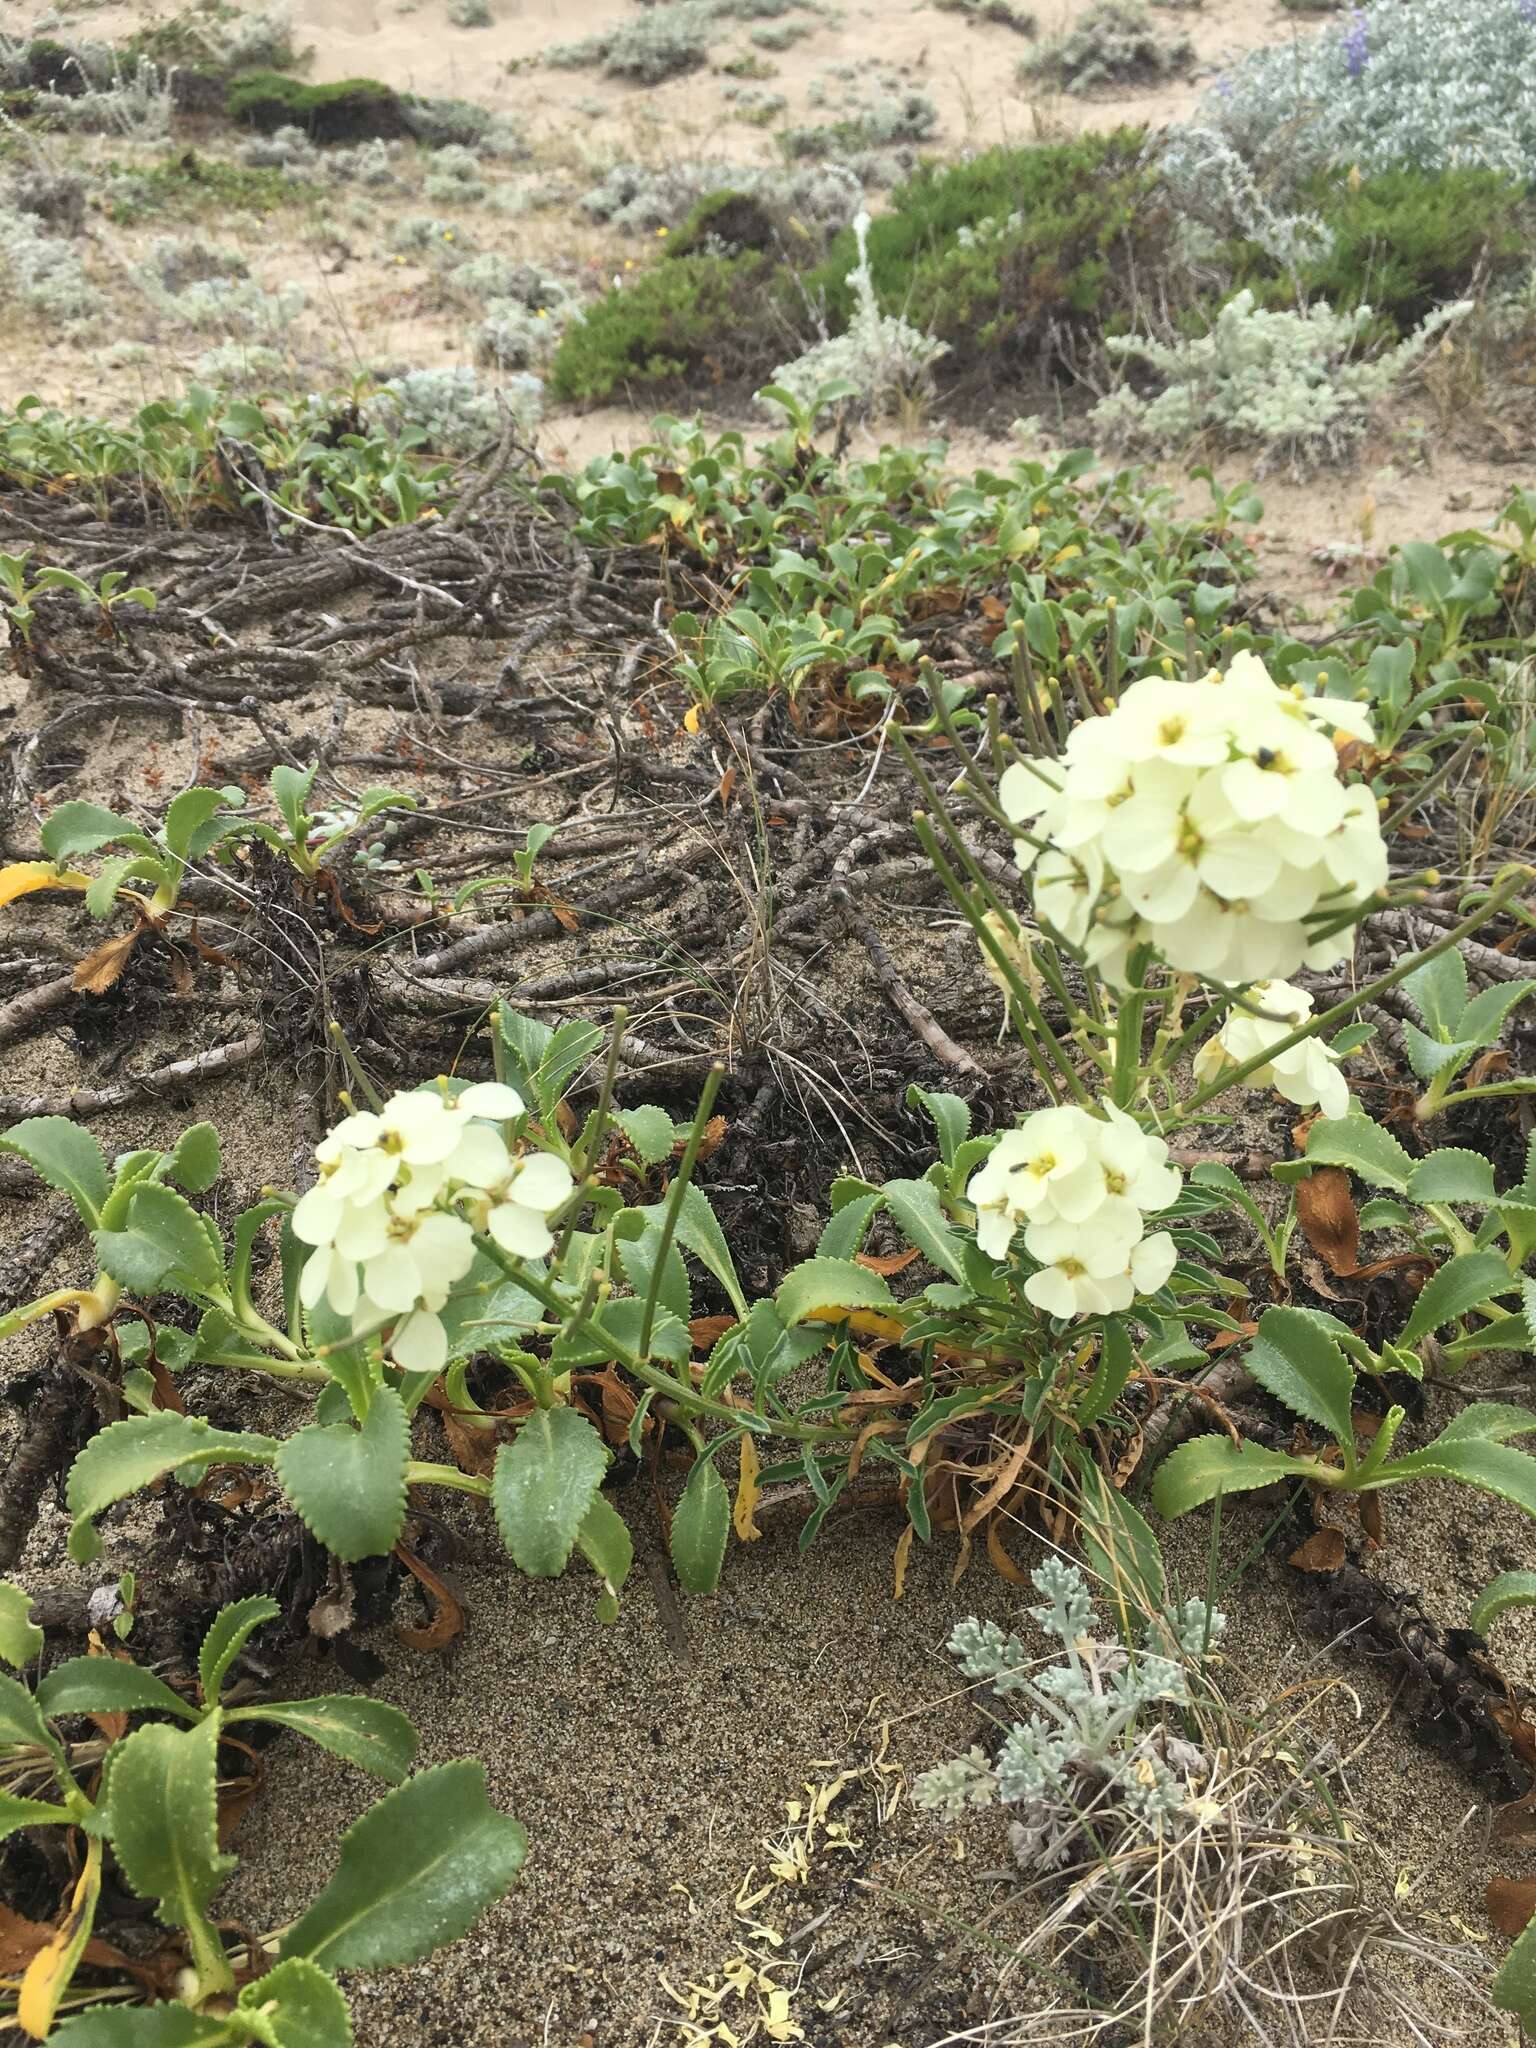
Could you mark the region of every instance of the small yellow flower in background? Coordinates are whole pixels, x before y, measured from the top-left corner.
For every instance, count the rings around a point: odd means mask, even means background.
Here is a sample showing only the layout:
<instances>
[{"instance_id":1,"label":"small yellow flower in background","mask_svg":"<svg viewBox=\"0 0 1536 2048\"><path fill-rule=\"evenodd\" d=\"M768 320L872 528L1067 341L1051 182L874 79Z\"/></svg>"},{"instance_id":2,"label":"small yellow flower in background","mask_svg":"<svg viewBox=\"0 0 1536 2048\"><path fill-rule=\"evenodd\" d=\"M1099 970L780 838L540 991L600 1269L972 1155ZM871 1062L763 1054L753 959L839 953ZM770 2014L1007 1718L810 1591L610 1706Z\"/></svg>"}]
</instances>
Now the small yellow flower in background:
<instances>
[{"instance_id":1,"label":"small yellow flower in background","mask_svg":"<svg viewBox=\"0 0 1536 2048\"><path fill-rule=\"evenodd\" d=\"M669 233L669 228L664 225L658 227L655 232L657 238L666 238Z\"/></svg>"},{"instance_id":2,"label":"small yellow flower in background","mask_svg":"<svg viewBox=\"0 0 1536 2048\"><path fill-rule=\"evenodd\" d=\"M541 307L537 309L535 317L541 320L546 320L548 317L547 309Z\"/></svg>"},{"instance_id":3,"label":"small yellow flower in background","mask_svg":"<svg viewBox=\"0 0 1536 2048\"><path fill-rule=\"evenodd\" d=\"M629 271L635 267L634 259L625 259L624 264L624 270Z\"/></svg>"},{"instance_id":4,"label":"small yellow flower in background","mask_svg":"<svg viewBox=\"0 0 1536 2048\"><path fill-rule=\"evenodd\" d=\"M450 229L444 230L443 239L451 243L454 239L454 232Z\"/></svg>"}]
</instances>

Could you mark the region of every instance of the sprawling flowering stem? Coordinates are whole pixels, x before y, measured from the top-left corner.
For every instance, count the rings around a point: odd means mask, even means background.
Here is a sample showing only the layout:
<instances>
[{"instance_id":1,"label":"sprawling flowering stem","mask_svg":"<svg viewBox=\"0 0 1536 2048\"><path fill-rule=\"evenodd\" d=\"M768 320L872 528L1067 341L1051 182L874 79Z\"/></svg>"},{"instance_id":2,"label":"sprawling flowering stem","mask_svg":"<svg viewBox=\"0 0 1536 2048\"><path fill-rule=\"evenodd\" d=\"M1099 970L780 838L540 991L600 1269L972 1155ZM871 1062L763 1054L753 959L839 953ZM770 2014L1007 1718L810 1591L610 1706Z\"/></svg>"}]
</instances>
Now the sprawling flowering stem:
<instances>
[{"instance_id":1,"label":"sprawling flowering stem","mask_svg":"<svg viewBox=\"0 0 1536 2048\"><path fill-rule=\"evenodd\" d=\"M1022 1223L1025 1249L1040 1268L1025 1280L1024 1295L1038 1307L1060 1317L1125 1310L1137 1296L1154 1292L1169 1278L1177 1253L1168 1232L1146 1235L1145 1216L1165 1209L1178 1198L1182 1175L1168 1163L1167 1144L1143 1132L1134 1119L1105 1101L1100 1116L1073 1105L1038 1111L1002 1137L966 1189L977 1208L977 1243L990 1257L1005 1258Z\"/></svg>"},{"instance_id":2,"label":"sprawling flowering stem","mask_svg":"<svg viewBox=\"0 0 1536 2048\"><path fill-rule=\"evenodd\" d=\"M1018 866L1031 874L1036 913L1113 986L1129 987L1132 952L1147 944L1176 970L1230 985L1283 977L1303 964L1321 970L1350 957L1348 930L1317 934L1307 922L1364 905L1387 881L1388 865L1375 798L1367 787L1342 785L1330 728L1369 742L1370 721L1360 705L1279 689L1256 655L1240 652L1225 671L1193 683L1147 677L1133 684L1110 714L1076 724L1061 758L1018 760L1002 776L999 796L1019 834Z\"/></svg>"},{"instance_id":3,"label":"sprawling flowering stem","mask_svg":"<svg viewBox=\"0 0 1536 2048\"><path fill-rule=\"evenodd\" d=\"M293 1209L293 1234L314 1248L301 1273L300 1298L311 1309L324 1300L360 1334L385 1329L385 1349L396 1364L407 1370L439 1371L447 1359L447 1338L439 1313L474 1261L476 1232L483 1231L516 1258L541 1259L555 1246L547 1217L570 1199L575 1183L562 1161L540 1152L514 1155L496 1125L525 1113L517 1091L497 1081L470 1085L451 1100L443 1090L399 1091L376 1112L348 1115L315 1149L321 1177Z\"/></svg>"}]
</instances>

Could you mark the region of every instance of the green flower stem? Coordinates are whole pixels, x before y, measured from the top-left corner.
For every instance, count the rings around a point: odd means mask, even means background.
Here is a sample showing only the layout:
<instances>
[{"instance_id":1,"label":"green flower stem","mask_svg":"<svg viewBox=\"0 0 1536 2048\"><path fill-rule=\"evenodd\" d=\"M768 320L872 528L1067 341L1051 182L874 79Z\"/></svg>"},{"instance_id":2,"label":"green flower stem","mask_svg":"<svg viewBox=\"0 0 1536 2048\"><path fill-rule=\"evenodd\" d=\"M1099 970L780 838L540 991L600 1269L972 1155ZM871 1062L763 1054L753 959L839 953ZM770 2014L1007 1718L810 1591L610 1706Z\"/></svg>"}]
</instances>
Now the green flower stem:
<instances>
[{"instance_id":1,"label":"green flower stem","mask_svg":"<svg viewBox=\"0 0 1536 2048\"><path fill-rule=\"evenodd\" d=\"M1053 1103L1061 1101L1063 1081L1068 1092L1085 1107L1091 1099L1076 1071L1073 1061L1045 1018L1033 996L994 933L987 926L940 847L930 821L923 813L914 813L914 829L923 848L948 893L970 922L981 946L997 964L1029 1028L1021 1036L1024 1048ZM1006 923L1008 915L982 878L989 905ZM1054 1077L1042 1046L1056 1064L1060 1078Z\"/></svg>"},{"instance_id":2,"label":"green flower stem","mask_svg":"<svg viewBox=\"0 0 1536 2048\"><path fill-rule=\"evenodd\" d=\"M259 1372L279 1381L324 1386L334 1377L323 1365L277 1359L208 1355L200 1353L197 1358L197 1364Z\"/></svg>"},{"instance_id":3,"label":"green flower stem","mask_svg":"<svg viewBox=\"0 0 1536 2048\"><path fill-rule=\"evenodd\" d=\"M1405 819L1422 806L1428 798L1441 788L1474 751L1486 744L1483 730L1479 728L1447 757L1392 811L1380 823L1384 839Z\"/></svg>"},{"instance_id":4,"label":"green flower stem","mask_svg":"<svg viewBox=\"0 0 1536 2048\"><path fill-rule=\"evenodd\" d=\"M352 1080L361 1091L369 1109L377 1113L383 1108L383 1101L360 1064L346 1037L340 1022L333 1018L328 1025L328 1031Z\"/></svg>"},{"instance_id":5,"label":"green flower stem","mask_svg":"<svg viewBox=\"0 0 1536 2048\"><path fill-rule=\"evenodd\" d=\"M598 1100L592 1123L592 1140L590 1150L584 1149L579 1163L572 1161L573 1170L578 1180L590 1174L604 1135L613 1096L622 1043L629 1019L627 1007L621 1005L612 1011L610 1043ZM574 1213L566 1228L566 1238L560 1248L563 1255L574 1220Z\"/></svg>"},{"instance_id":6,"label":"green flower stem","mask_svg":"<svg viewBox=\"0 0 1536 2048\"><path fill-rule=\"evenodd\" d=\"M1132 986L1118 1006L1115 1031L1114 1064L1111 1085L1112 1100L1118 1108L1129 1108L1137 1092L1141 1074L1141 1051L1144 1019L1149 991L1143 982L1153 960L1150 947L1137 948L1128 965Z\"/></svg>"},{"instance_id":7,"label":"green flower stem","mask_svg":"<svg viewBox=\"0 0 1536 2048\"><path fill-rule=\"evenodd\" d=\"M1375 980L1238 1065L1230 1067L1176 1109L1177 1121L1188 1122L1201 1107L1296 1045L1339 1024L1432 959L1452 949L1497 915L1530 881L1533 871L1523 866L1509 870L1480 909L1468 915L1425 950L1408 955Z\"/></svg>"},{"instance_id":8,"label":"green flower stem","mask_svg":"<svg viewBox=\"0 0 1536 2048\"><path fill-rule=\"evenodd\" d=\"M682 1203L696 1163L707 1123L724 1076L724 1065L715 1061L706 1077L682 1159L671 1185L662 1221L660 1239L653 1265L642 1314L640 1349L642 1356L648 1356L666 1261L674 1238Z\"/></svg>"},{"instance_id":9,"label":"green flower stem","mask_svg":"<svg viewBox=\"0 0 1536 2048\"><path fill-rule=\"evenodd\" d=\"M1013 692L1016 708L1027 735L1041 757L1055 758L1056 749L1047 732L1040 712L1033 670L1020 628L1016 632L1011 662Z\"/></svg>"},{"instance_id":10,"label":"green flower stem","mask_svg":"<svg viewBox=\"0 0 1536 2048\"><path fill-rule=\"evenodd\" d=\"M691 1413L706 1415L735 1429L807 1442L848 1443L851 1432L777 1418L770 1423L766 1418L703 1396L690 1380L685 1382L649 1360L637 1357L628 1347L611 1335L594 1314L584 1326L588 1334L621 1366L660 1397L675 1400ZM492 1239L481 1238L481 1247L502 1269L506 1276L552 1310L564 1326L571 1305L561 1299L542 1272L507 1255Z\"/></svg>"}]
</instances>

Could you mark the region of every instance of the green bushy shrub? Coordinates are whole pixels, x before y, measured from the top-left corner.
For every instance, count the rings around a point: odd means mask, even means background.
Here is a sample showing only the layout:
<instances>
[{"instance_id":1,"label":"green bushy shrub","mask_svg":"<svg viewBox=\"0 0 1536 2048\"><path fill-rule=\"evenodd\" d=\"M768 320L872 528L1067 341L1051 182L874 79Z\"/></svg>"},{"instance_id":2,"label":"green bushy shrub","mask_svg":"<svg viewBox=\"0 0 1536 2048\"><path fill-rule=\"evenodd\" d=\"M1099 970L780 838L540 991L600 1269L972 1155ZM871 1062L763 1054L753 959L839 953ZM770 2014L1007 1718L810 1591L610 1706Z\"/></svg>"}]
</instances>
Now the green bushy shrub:
<instances>
[{"instance_id":1,"label":"green bushy shrub","mask_svg":"<svg viewBox=\"0 0 1536 2048\"><path fill-rule=\"evenodd\" d=\"M1536 211L1529 194L1496 171L1457 167L1434 175L1411 169L1387 171L1355 183L1329 173L1312 179L1301 197L1325 223L1334 238L1331 252L1303 266L1301 281L1309 298L1324 298L1341 310L1366 304L1398 334L1407 334L1439 305L1465 297L1482 281L1508 274L1530 260ZM1263 305L1282 304L1285 286L1272 283L1256 294Z\"/></svg>"},{"instance_id":2,"label":"green bushy shrub","mask_svg":"<svg viewBox=\"0 0 1536 2048\"><path fill-rule=\"evenodd\" d=\"M374 138L391 139L408 137L413 131L400 97L389 87L371 79L351 79L323 85L309 85L275 72L257 71L239 75L230 82L226 107L232 120L268 133L288 124L303 129L315 143L353 143Z\"/></svg>"},{"instance_id":3,"label":"green bushy shrub","mask_svg":"<svg viewBox=\"0 0 1536 2048\"><path fill-rule=\"evenodd\" d=\"M725 189L710 193L700 199L665 245L668 258L677 259L703 251L735 255L747 252L765 252L774 246L779 227L772 210L762 199L749 192Z\"/></svg>"},{"instance_id":4,"label":"green bushy shrub","mask_svg":"<svg viewBox=\"0 0 1536 2048\"><path fill-rule=\"evenodd\" d=\"M568 327L553 360L549 383L559 398L583 402L602 400L626 388L659 389L685 378L719 385L743 377L761 378L781 354L788 327L788 272L762 256L695 254L658 264L605 295Z\"/></svg>"},{"instance_id":5,"label":"green bushy shrub","mask_svg":"<svg viewBox=\"0 0 1536 2048\"><path fill-rule=\"evenodd\" d=\"M960 371L984 356L1019 357L1036 350L1053 325L1106 326L1128 305L1133 276L1158 266L1173 226L1155 171L1145 160L1143 130L1123 129L1042 147L999 147L952 166L926 165L893 192L891 211L872 221L868 253L876 295L882 307L903 312L916 326L950 345L949 368ZM812 296L823 293L831 325L843 328L853 314L853 294L846 281L857 255L850 230L836 237L826 260L806 280Z\"/></svg>"}]
</instances>

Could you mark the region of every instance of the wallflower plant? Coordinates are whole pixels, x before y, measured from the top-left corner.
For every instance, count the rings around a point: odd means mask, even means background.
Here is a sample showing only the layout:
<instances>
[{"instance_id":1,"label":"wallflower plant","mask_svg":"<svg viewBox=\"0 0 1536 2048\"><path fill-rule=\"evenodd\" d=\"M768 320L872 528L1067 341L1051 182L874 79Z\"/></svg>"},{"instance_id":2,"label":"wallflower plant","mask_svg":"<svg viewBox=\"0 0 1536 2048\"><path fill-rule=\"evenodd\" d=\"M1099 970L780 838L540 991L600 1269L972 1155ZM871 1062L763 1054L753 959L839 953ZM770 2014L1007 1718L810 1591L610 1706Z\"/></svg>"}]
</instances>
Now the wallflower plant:
<instances>
[{"instance_id":1,"label":"wallflower plant","mask_svg":"<svg viewBox=\"0 0 1536 2048\"><path fill-rule=\"evenodd\" d=\"M415 1728L400 1710L366 1697L326 1696L297 1701L236 1700L227 1690L236 1662L254 1632L279 1615L278 1602L259 1594L219 1610L200 1644L195 1697L189 1697L143 1666L100 1649L52 1666L33 1687L0 1672L0 1838L19 1829L60 1830L76 1879L61 1925L0 1996L0 2011L27 2039L56 2041L63 2048L239 2048L304 2042L306 2048L351 2048L354 2033L336 1971L402 1966L459 1937L514 1882L526 1854L525 1830L487 1801L483 1766L463 1760L409 1775L418 1747ZM239 1771L239 1749L223 1747L231 1732L257 1722L292 1731L393 1787L343 1836L337 1872L291 1926L232 1946L209 1908L238 1861L222 1847L219 1787ZM171 2000L146 2007L123 2004L124 1986L103 1994L77 1986L108 1874L149 1905L183 1958ZM45 1641L22 1588L0 1581L0 1658L21 1671L36 1661Z\"/></svg>"}]
</instances>

